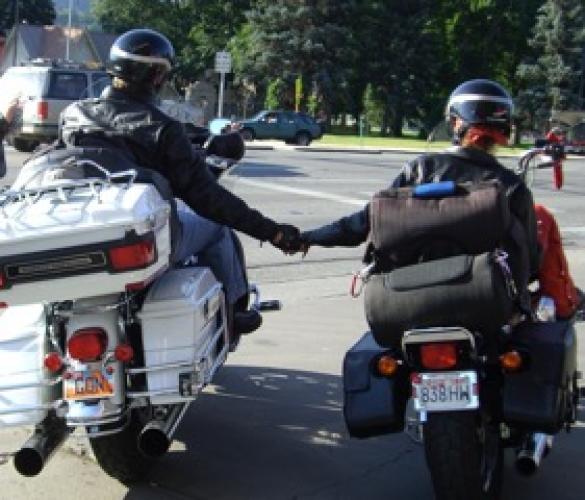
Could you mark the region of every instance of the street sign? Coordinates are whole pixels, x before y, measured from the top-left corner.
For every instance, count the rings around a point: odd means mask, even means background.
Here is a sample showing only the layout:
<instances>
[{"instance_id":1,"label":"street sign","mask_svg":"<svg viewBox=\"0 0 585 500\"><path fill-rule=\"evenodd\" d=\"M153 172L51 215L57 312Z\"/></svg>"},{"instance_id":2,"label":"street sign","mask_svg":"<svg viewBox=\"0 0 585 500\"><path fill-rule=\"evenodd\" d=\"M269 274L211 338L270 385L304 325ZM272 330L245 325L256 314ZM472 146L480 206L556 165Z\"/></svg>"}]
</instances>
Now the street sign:
<instances>
[{"instance_id":1,"label":"street sign","mask_svg":"<svg viewBox=\"0 0 585 500\"><path fill-rule=\"evenodd\" d=\"M224 51L220 51L215 53L215 71L219 73L231 73L231 56L229 52Z\"/></svg>"}]
</instances>

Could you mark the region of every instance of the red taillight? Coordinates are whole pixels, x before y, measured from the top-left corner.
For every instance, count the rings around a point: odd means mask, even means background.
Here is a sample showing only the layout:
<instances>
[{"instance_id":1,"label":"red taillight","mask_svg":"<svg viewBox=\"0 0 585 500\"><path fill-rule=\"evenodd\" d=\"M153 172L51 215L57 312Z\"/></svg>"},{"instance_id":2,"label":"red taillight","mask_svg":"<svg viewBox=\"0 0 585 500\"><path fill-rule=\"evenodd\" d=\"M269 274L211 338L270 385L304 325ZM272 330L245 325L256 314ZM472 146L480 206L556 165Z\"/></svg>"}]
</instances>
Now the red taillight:
<instances>
[{"instance_id":1,"label":"red taillight","mask_svg":"<svg viewBox=\"0 0 585 500\"><path fill-rule=\"evenodd\" d=\"M6 278L3 272L0 272L0 289L4 289L6 287L7 281L6 283Z\"/></svg>"},{"instance_id":2,"label":"red taillight","mask_svg":"<svg viewBox=\"0 0 585 500\"><path fill-rule=\"evenodd\" d=\"M63 361L60 355L56 352L51 352L46 355L44 359L44 365L50 372L55 373L59 371L63 366Z\"/></svg>"},{"instance_id":3,"label":"red taillight","mask_svg":"<svg viewBox=\"0 0 585 500\"><path fill-rule=\"evenodd\" d=\"M436 370L453 368L457 363L457 358L456 345L453 343L441 343L425 344L420 347L421 363L425 368Z\"/></svg>"},{"instance_id":4,"label":"red taillight","mask_svg":"<svg viewBox=\"0 0 585 500\"><path fill-rule=\"evenodd\" d=\"M39 101L37 104L37 115L39 119L43 119L44 120L48 119L48 102L46 101Z\"/></svg>"},{"instance_id":5,"label":"red taillight","mask_svg":"<svg viewBox=\"0 0 585 500\"><path fill-rule=\"evenodd\" d=\"M69 340L67 346L69 355L73 358L83 362L89 362L100 358L104 353L106 349L108 341L106 332L100 328L87 328L76 331Z\"/></svg>"},{"instance_id":6,"label":"red taillight","mask_svg":"<svg viewBox=\"0 0 585 500\"><path fill-rule=\"evenodd\" d=\"M126 363L132 360L134 356L134 352L132 347L128 344L120 344L115 348L114 355L118 361Z\"/></svg>"},{"instance_id":7,"label":"red taillight","mask_svg":"<svg viewBox=\"0 0 585 500\"><path fill-rule=\"evenodd\" d=\"M154 241L142 241L134 244L113 248L109 250L110 263L115 271L125 271L143 268L155 262L156 258L156 246Z\"/></svg>"}]
</instances>

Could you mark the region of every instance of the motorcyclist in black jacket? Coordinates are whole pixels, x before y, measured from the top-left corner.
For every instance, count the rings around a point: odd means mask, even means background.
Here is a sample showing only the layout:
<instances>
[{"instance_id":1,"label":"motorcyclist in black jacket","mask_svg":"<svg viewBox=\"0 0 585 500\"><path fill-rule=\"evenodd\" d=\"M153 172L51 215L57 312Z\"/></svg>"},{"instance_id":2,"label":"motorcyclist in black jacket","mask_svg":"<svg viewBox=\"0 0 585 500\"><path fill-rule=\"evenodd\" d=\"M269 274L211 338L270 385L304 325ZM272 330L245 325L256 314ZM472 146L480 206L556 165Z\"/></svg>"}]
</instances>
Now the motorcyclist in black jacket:
<instances>
[{"instance_id":1,"label":"motorcyclist in black jacket","mask_svg":"<svg viewBox=\"0 0 585 500\"><path fill-rule=\"evenodd\" d=\"M526 262L517 262L516 267L527 265L527 269L518 269L518 274L533 278L537 276L539 263L536 220L531 192L517 175L499 163L491 153L495 146L507 144L510 132L513 103L510 95L500 84L489 80L478 79L464 82L452 92L446 107L446 121L452 132L455 145L444 152L425 154L407 163L393 183L392 187L401 187L432 182L451 180L455 182L497 180L504 186L510 203L511 212L515 215L524 231L529 255ZM368 205L364 209L326 225L303 233L305 251L312 245L328 247L337 246L356 246L366 241L370 230Z\"/></svg>"},{"instance_id":2,"label":"motorcyclist in black jacket","mask_svg":"<svg viewBox=\"0 0 585 500\"><path fill-rule=\"evenodd\" d=\"M108 71L114 77L111 86L105 89L101 97L77 102L69 106L61 115L59 138L64 144L73 146L114 148L141 167L156 171L167 180L174 195L189 206L179 205L179 216L183 235L178 253L180 260L192 254L203 255L218 278L224 283L229 304L242 304L241 299L247 292L245 273L227 226L245 233L261 241L268 241L285 253L299 246L299 230L291 225L278 223L251 208L242 200L218 184L206 165L204 155L192 146L181 123L171 118L156 107L156 98L173 66L174 50L168 39L158 32L147 29L135 29L122 34L111 46ZM239 160L244 154L244 145L238 134L214 137L205 152ZM245 306L234 312L235 331L246 333L260 326L261 317L257 311L245 310Z\"/></svg>"}]
</instances>

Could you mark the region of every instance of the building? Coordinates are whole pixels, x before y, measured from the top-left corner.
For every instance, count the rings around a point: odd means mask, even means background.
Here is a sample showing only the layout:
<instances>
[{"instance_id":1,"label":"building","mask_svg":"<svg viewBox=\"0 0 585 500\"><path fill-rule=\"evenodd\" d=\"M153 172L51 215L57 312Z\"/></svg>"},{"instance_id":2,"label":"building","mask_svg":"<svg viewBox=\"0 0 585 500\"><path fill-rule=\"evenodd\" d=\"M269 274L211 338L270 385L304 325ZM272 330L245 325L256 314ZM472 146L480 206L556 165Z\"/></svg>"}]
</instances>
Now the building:
<instances>
[{"instance_id":1,"label":"building","mask_svg":"<svg viewBox=\"0 0 585 500\"><path fill-rule=\"evenodd\" d=\"M21 24L6 34L3 52L0 57L0 75L9 67L22 64L37 58L57 60L67 60L97 66L104 66L107 60L110 47L117 36L109 34L77 28L72 28L57 26L37 26Z\"/></svg>"}]
</instances>

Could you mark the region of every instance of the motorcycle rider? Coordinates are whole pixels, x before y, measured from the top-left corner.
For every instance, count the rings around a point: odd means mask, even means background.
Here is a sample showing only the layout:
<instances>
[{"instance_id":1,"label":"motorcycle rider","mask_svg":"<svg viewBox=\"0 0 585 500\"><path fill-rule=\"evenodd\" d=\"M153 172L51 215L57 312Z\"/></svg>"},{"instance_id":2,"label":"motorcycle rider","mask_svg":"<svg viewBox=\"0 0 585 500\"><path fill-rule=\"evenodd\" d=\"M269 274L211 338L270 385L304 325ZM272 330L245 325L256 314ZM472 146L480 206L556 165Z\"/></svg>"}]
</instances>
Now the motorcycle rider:
<instances>
[{"instance_id":1,"label":"motorcycle rider","mask_svg":"<svg viewBox=\"0 0 585 500\"><path fill-rule=\"evenodd\" d=\"M236 334L248 333L260 327L261 317L257 311L247 309L248 289L243 261L229 228L241 231L261 241L268 241L285 253L299 246L299 230L291 225L278 223L249 207L244 201L219 185L206 166L204 155L193 148L181 123L169 117L156 107L157 96L173 67L175 56L173 46L164 35L149 29L133 29L119 36L112 45L109 56L108 71L113 78L111 86L107 87L100 98L76 102L64 110L61 116L59 139L67 145L76 146L113 148L130 157L135 164L161 174L168 182L174 196L184 202L176 205L182 233L173 258L178 263L196 254L199 263L210 266L216 276L225 286L227 303L233 306L233 326ZM208 146L207 153L239 160L244 154L244 145L238 133L215 137Z\"/></svg>"},{"instance_id":2,"label":"motorcycle rider","mask_svg":"<svg viewBox=\"0 0 585 500\"><path fill-rule=\"evenodd\" d=\"M497 180L503 185L510 203L511 211L520 223L528 251L528 259L516 258L512 265L519 290L524 290L529 278L537 278L539 266L539 249L537 241L537 230L533 199L531 193L519 176L499 163L492 154L494 146L507 144L511 128L513 101L507 90L492 80L476 79L462 83L451 93L446 108L445 117L453 136L454 146L443 152L425 154L407 163L393 183L391 187L401 187L432 182L452 180L456 182ZM366 241L370 229L368 205L362 210L319 228L303 232L304 245L302 250L307 251L310 245L330 247L335 246L356 246ZM524 283L518 283L519 276ZM527 293L524 299L528 300Z\"/></svg>"}]
</instances>

